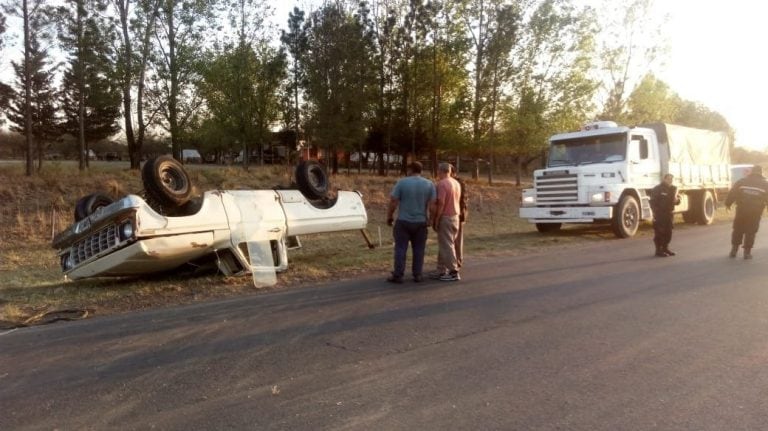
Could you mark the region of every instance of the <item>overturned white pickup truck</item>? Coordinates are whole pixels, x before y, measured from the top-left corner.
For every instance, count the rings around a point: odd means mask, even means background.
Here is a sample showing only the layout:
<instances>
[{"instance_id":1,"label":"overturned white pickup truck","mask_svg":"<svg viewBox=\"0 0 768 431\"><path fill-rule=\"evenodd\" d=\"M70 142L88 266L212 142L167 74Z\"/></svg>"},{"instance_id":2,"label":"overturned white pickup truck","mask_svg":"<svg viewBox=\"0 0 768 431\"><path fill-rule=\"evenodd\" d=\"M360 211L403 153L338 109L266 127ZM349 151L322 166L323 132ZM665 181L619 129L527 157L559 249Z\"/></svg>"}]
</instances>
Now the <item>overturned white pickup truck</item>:
<instances>
[{"instance_id":1,"label":"overturned white pickup truck","mask_svg":"<svg viewBox=\"0 0 768 431\"><path fill-rule=\"evenodd\" d=\"M141 172L145 188L144 197L130 195L113 202L103 195L96 194L83 197L76 206L74 224L54 238L53 247L57 249L64 274L72 279L102 276L128 276L168 271L186 264L197 265L213 262L224 275L253 273L255 284L275 284L275 273L288 269L287 248L298 246L298 235L366 229L367 215L360 193L353 191L339 191L334 199L327 199L328 186L326 174L316 162L303 162L297 167L296 176L299 190L222 190L208 191L199 199L192 200L189 177L178 162L168 156L147 161Z\"/></svg>"}]
</instances>

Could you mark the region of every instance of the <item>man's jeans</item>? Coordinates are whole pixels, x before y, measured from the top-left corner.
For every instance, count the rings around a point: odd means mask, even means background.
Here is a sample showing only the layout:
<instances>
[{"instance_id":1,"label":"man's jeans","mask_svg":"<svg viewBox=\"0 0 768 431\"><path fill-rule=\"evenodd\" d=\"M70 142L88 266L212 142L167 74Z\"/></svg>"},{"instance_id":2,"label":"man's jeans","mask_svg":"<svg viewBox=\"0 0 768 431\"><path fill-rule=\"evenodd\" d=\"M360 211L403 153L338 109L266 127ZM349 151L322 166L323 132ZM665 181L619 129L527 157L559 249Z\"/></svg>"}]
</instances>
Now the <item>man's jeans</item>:
<instances>
[{"instance_id":1,"label":"man's jeans","mask_svg":"<svg viewBox=\"0 0 768 431\"><path fill-rule=\"evenodd\" d=\"M403 277L405 270L406 258L409 241L411 244L413 253L412 272L412 276L421 276L422 274L425 251L428 232L427 222L414 223L401 220L397 220L394 225L393 234L395 244L394 251L394 267L393 276L398 277Z\"/></svg>"}]
</instances>

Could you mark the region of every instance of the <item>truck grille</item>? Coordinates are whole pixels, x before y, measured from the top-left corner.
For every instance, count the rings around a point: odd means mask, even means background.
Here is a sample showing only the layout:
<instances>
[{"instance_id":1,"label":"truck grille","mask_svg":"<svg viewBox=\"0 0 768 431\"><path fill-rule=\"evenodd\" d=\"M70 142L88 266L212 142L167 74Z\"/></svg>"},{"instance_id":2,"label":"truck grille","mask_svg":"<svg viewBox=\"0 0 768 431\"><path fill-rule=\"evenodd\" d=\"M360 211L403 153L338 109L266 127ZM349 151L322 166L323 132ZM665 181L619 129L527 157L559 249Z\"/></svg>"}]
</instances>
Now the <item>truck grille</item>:
<instances>
[{"instance_id":1,"label":"truck grille","mask_svg":"<svg viewBox=\"0 0 768 431\"><path fill-rule=\"evenodd\" d=\"M72 247L71 255L75 266L99 254L116 246L118 242L118 237L117 226L113 224L105 227L85 238L75 243Z\"/></svg>"},{"instance_id":2,"label":"truck grille","mask_svg":"<svg viewBox=\"0 0 768 431\"><path fill-rule=\"evenodd\" d=\"M536 202L540 204L553 204L578 203L578 174L563 173L549 173L535 177Z\"/></svg>"}]
</instances>

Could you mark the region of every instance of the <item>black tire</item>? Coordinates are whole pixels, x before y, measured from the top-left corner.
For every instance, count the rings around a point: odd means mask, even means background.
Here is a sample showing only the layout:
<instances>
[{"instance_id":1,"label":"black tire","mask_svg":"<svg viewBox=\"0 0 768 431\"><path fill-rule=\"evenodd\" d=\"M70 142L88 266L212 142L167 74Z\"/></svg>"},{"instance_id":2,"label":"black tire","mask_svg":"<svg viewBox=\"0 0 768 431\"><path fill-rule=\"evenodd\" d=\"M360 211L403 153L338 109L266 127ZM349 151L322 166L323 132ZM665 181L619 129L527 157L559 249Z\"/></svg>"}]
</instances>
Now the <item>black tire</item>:
<instances>
[{"instance_id":1,"label":"black tire","mask_svg":"<svg viewBox=\"0 0 768 431\"><path fill-rule=\"evenodd\" d=\"M308 199L321 199L327 197L329 190L329 184L328 177L323 167L317 161L311 160L304 160L299 163L296 168L295 175L298 188Z\"/></svg>"},{"instance_id":2,"label":"black tire","mask_svg":"<svg viewBox=\"0 0 768 431\"><path fill-rule=\"evenodd\" d=\"M94 213L99 208L104 207L114 202L113 198L101 193L94 193L83 197L78 200L75 206L75 211L74 213L75 221L79 221Z\"/></svg>"},{"instance_id":3,"label":"black tire","mask_svg":"<svg viewBox=\"0 0 768 431\"><path fill-rule=\"evenodd\" d=\"M699 208L701 205L701 194L697 193L688 193L688 210L682 213L682 216L685 223L692 224L699 223L700 217Z\"/></svg>"},{"instance_id":4,"label":"black tire","mask_svg":"<svg viewBox=\"0 0 768 431\"><path fill-rule=\"evenodd\" d=\"M169 156L162 156L148 160L142 168L142 179L147 196L158 204L163 207L172 208L183 206L189 201L192 193L192 188L189 176L183 167L181 163Z\"/></svg>"},{"instance_id":5,"label":"black tire","mask_svg":"<svg viewBox=\"0 0 768 431\"><path fill-rule=\"evenodd\" d=\"M624 195L616 206L613 218L611 222L612 229L615 235L619 238L628 238L634 236L640 224L640 212L638 202L632 195Z\"/></svg>"},{"instance_id":6,"label":"black tire","mask_svg":"<svg viewBox=\"0 0 768 431\"><path fill-rule=\"evenodd\" d=\"M698 202L697 209L698 215L696 223L703 225L708 225L713 223L715 216L715 201L713 196L710 191L704 191L700 198Z\"/></svg>"},{"instance_id":7,"label":"black tire","mask_svg":"<svg viewBox=\"0 0 768 431\"><path fill-rule=\"evenodd\" d=\"M560 230L562 226L562 223L536 223L536 228L538 232L543 233L552 233L556 232Z\"/></svg>"}]
</instances>

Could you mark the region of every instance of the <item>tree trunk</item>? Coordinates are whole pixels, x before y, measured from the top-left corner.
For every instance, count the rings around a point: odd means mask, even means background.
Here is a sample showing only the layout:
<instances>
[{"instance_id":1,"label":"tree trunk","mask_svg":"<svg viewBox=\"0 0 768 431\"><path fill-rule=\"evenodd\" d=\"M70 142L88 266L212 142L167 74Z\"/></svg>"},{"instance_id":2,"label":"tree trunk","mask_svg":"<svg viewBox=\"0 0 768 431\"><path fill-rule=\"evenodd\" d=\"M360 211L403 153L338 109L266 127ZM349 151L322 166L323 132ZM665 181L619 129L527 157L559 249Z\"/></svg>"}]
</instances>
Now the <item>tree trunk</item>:
<instances>
[{"instance_id":1,"label":"tree trunk","mask_svg":"<svg viewBox=\"0 0 768 431\"><path fill-rule=\"evenodd\" d=\"M81 155L79 158L79 170L84 171L89 165L88 149L85 140L85 79L84 48L83 31L84 31L83 16L85 12L84 7L83 0L77 0L76 6L77 36L77 50L78 66L77 75L78 97L78 145Z\"/></svg>"},{"instance_id":2,"label":"tree trunk","mask_svg":"<svg viewBox=\"0 0 768 431\"><path fill-rule=\"evenodd\" d=\"M180 146L178 124L178 98L179 74L176 53L176 37L174 25L174 8L170 7L166 13L166 17L168 24L169 67L170 79L170 91L168 103L168 117L170 129L171 141L171 146L173 157L182 162L182 154Z\"/></svg>"},{"instance_id":3,"label":"tree trunk","mask_svg":"<svg viewBox=\"0 0 768 431\"><path fill-rule=\"evenodd\" d=\"M120 0L115 3L118 9L121 28L121 34L123 46L123 73L121 85L122 91L124 126L128 148L131 169L139 169L140 161L140 148L137 148L132 121L132 95L131 95L133 59L132 42L129 31L129 18L128 16L129 0Z\"/></svg>"},{"instance_id":4,"label":"tree trunk","mask_svg":"<svg viewBox=\"0 0 768 431\"><path fill-rule=\"evenodd\" d=\"M149 60L151 44L151 37L155 27L157 14L160 4L160 0L155 0L143 37L141 49L141 62L139 66L139 73L137 85L137 91L136 104L138 127L138 136L134 144L136 156L136 167L133 166L133 156L131 159L131 168L138 169L141 158L141 151L144 142L146 131L146 124L144 120L144 115L143 104L145 89L146 66Z\"/></svg>"},{"instance_id":5,"label":"tree trunk","mask_svg":"<svg viewBox=\"0 0 768 431\"><path fill-rule=\"evenodd\" d=\"M34 169L33 154L34 142L32 134L32 117L31 94L31 60L30 19L27 0L22 0L22 7L24 34L24 92L25 96L24 100L25 120L26 162L26 175L31 176Z\"/></svg>"},{"instance_id":6,"label":"tree trunk","mask_svg":"<svg viewBox=\"0 0 768 431\"><path fill-rule=\"evenodd\" d=\"M480 0L480 7L478 31L476 42L475 75L474 92L474 100L472 116L473 122L473 133L472 140L473 148L476 152L479 145L480 133L481 99L482 66L484 54L484 38L483 31L484 9L484 1ZM473 174L473 179L479 179L479 164L476 160L476 168Z\"/></svg>"}]
</instances>

